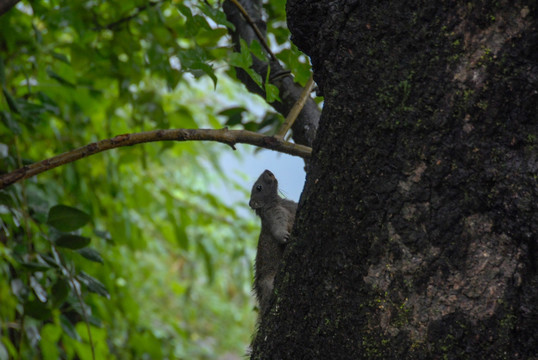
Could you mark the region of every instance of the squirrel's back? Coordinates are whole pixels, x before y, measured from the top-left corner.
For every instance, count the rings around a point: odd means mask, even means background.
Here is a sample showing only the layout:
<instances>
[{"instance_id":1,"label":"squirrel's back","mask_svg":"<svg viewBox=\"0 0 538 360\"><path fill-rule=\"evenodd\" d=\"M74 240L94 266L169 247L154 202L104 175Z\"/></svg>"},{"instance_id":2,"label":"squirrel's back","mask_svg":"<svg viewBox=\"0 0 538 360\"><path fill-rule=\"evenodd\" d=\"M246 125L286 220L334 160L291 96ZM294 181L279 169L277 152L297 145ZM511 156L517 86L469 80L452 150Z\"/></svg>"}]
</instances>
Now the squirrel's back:
<instances>
[{"instance_id":1,"label":"squirrel's back","mask_svg":"<svg viewBox=\"0 0 538 360\"><path fill-rule=\"evenodd\" d=\"M294 223L297 204L290 200L284 199L279 196L277 191L278 183L271 171L265 170L253 186L249 205L254 209L261 220L261 230L258 242L255 264L255 275L253 287L259 304L260 315L268 309L274 286L274 278L279 267L288 238Z\"/></svg>"}]
</instances>

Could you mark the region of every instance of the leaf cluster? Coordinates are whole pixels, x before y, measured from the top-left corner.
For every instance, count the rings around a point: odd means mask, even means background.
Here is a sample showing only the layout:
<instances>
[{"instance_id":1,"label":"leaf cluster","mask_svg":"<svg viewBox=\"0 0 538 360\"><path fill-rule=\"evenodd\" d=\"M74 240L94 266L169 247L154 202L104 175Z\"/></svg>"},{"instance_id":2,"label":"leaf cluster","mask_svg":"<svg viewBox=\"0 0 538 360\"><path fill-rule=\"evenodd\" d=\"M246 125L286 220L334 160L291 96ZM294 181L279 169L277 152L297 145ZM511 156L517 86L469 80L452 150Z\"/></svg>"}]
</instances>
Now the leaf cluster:
<instances>
[{"instance_id":1,"label":"leaf cluster","mask_svg":"<svg viewBox=\"0 0 538 360\"><path fill-rule=\"evenodd\" d=\"M134 148L109 151L54 170L0 192L0 360L11 358L75 359L214 358L227 352L243 355L255 322L250 290L257 226L245 207L247 191L229 179L220 159L222 145L154 143ZM240 52L234 52L228 30L233 28L216 1L186 1L140 0L127 2L54 0L22 2L0 17L0 174L43 159L114 135L164 128L232 127L273 134L284 118L268 108L266 103L279 99L278 90L265 79L251 69L253 57L267 57L258 41L240 44ZM302 85L310 75L309 61L288 41L290 35L285 25L284 0L265 2L270 47ZM236 78L235 67L245 70L266 91L266 100L249 94ZM224 203L222 194L235 193L243 202Z\"/></svg>"},{"instance_id":2,"label":"leaf cluster","mask_svg":"<svg viewBox=\"0 0 538 360\"><path fill-rule=\"evenodd\" d=\"M212 358L227 352L243 354L255 323L250 291L257 226L241 204L224 204L218 193L235 191L242 200L248 198L246 192L228 179L219 159L223 145L155 143L133 148L107 152L55 170L0 192L0 358L88 359L193 358ZM117 134L163 128L186 128L234 126L258 130L266 110L259 98L251 97L237 82L228 60L235 56L227 34L225 14L214 4L187 1L123 2L54 0L19 4L0 18L0 173L4 173L33 162ZM262 126L277 125L279 118L268 116ZM241 109L240 118L230 109Z\"/></svg>"}]
</instances>

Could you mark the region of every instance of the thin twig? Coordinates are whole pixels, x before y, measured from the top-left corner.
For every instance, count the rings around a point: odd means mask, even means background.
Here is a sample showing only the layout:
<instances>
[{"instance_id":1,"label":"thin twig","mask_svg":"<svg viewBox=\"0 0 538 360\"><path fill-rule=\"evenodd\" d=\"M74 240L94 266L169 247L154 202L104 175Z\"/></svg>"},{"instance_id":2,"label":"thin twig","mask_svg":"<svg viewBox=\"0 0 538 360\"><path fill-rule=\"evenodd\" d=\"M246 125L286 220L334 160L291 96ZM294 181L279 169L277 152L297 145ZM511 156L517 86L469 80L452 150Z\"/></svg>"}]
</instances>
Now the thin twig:
<instances>
[{"instance_id":1,"label":"thin twig","mask_svg":"<svg viewBox=\"0 0 538 360\"><path fill-rule=\"evenodd\" d=\"M102 140L30 165L25 166L9 173L0 176L0 190L19 181L36 175L54 168L106 150L148 142L165 141L215 141L229 145L235 150L234 145L238 143L248 144L308 159L311 155L311 147L286 142L279 138L268 136L245 130L231 130L225 129L169 129L119 135L111 139Z\"/></svg>"},{"instance_id":2,"label":"thin twig","mask_svg":"<svg viewBox=\"0 0 538 360\"><path fill-rule=\"evenodd\" d=\"M76 295L80 303L83 317L86 325L88 335L89 343L91 350L92 360L95 360L95 353L94 344L93 340L88 316L85 308L85 304L82 298L82 295L80 291L80 285L78 288L76 285L75 280L73 276L69 270L68 269L69 276L69 280L70 280L73 287Z\"/></svg>"},{"instance_id":3,"label":"thin twig","mask_svg":"<svg viewBox=\"0 0 538 360\"><path fill-rule=\"evenodd\" d=\"M311 75L300 96L295 103L289 113L277 134L275 136L282 139L291 127L303 108L306 101L312 91L314 84L313 75Z\"/></svg>"},{"instance_id":4,"label":"thin twig","mask_svg":"<svg viewBox=\"0 0 538 360\"><path fill-rule=\"evenodd\" d=\"M143 5L136 8L136 12L131 15L125 17L117 20L107 25L101 25L97 26L92 30L103 30L107 29L110 30L123 23L131 20L136 17L142 12L163 2L164 2L164 0L160 0L162 1L148 2L148 4Z\"/></svg>"},{"instance_id":5,"label":"thin twig","mask_svg":"<svg viewBox=\"0 0 538 360\"><path fill-rule=\"evenodd\" d=\"M260 42L265 49L268 53L273 61L277 61L276 57L271 50L266 41L265 38L261 32L258 28L253 20L245 9L239 2L238 0L230 0L238 9L252 28L256 34Z\"/></svg>"},{"instance_id":6,"label":"thin twig","mask_svg":"<svg viewBox=\"0 0 538 360\"><path fill-rule=\"evenodd\" d=\"M24 337L25 331L24 327L25 319L26 314L23 313L20 320L20 334L19 338L18 349L17 360L21 360L22 358L22 348Z\"/></svg>"}]
</instances>

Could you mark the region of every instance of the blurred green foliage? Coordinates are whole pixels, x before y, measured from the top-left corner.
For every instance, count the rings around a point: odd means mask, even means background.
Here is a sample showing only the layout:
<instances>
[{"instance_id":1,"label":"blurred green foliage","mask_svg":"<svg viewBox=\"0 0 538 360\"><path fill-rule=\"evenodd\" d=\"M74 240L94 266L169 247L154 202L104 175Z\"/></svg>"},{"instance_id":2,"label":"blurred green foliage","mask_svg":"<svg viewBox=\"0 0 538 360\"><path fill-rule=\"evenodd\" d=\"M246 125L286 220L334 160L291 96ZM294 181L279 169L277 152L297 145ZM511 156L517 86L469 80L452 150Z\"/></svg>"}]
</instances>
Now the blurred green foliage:
<instances>
[{"instance_id":1,"label":"blurred green foliage","mask_svg":"<svg viewBox=\"0 0 538 360\"><path fill-rule=\"evenodd\" d=\"M256 316L250 293L252 268L258 225L253 216L245 219L247 190L241 189L243 201L225 205L218 194L239 187L230 181L218 160L224 144L192 143L155 143L109 151L56 169L0 191L0 359L217 359L225 354L244 355L252 333ZM247 49L234 54L226 28L230 26L216 1L170 1L38 0L20 3L0 18L0 173L115 135L161 128L186 128L231 126L253 130L274 128L281 118L269 110L260 121L247 109L262 102L239 85L232 65L248 67L251 55ZM288 40L283 0L266 3L269 38L281 59L303 85L309 77L309 63Z\"/></svg>"}]
</instances>

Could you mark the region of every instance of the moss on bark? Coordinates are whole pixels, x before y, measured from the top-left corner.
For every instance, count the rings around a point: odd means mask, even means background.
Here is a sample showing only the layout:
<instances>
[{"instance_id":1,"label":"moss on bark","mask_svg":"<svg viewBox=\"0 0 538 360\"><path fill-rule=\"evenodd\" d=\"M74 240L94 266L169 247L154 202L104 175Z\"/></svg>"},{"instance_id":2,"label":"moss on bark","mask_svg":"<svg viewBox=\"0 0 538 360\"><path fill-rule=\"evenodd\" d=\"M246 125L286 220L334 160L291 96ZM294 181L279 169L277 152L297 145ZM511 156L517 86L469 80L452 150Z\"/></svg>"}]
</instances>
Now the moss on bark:
<instances>
[{"instance_id":1,"label":"moss on bark","mask_svg":"<svg viewBox=\"0 0 538 360\"><path fill-rule=\"evenodd\" d=\"M538 245L538 156L536 150L538 127L538 52L537 11L535 2L519 2L325 1L288 0L289 25L297 45L312 58L317 82L325 96L325 104L293 234L295 241L289 248L276 282L277 292L270 316L265 319L253 344L253 359L424 359L527 358L538 355Z\"/></svg>"}]
</instances>

